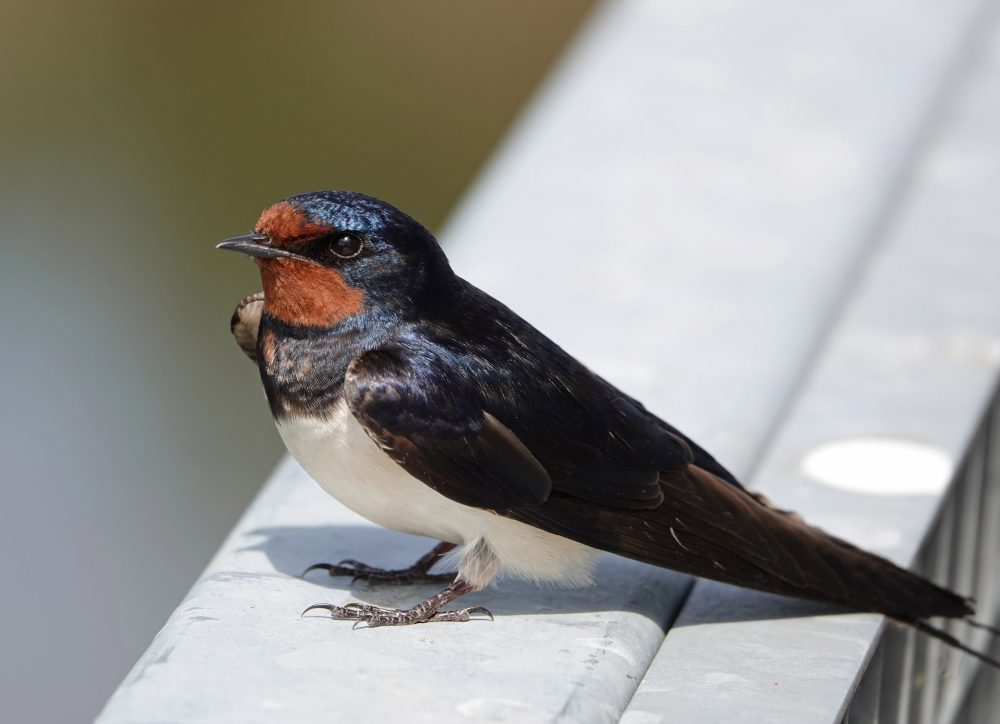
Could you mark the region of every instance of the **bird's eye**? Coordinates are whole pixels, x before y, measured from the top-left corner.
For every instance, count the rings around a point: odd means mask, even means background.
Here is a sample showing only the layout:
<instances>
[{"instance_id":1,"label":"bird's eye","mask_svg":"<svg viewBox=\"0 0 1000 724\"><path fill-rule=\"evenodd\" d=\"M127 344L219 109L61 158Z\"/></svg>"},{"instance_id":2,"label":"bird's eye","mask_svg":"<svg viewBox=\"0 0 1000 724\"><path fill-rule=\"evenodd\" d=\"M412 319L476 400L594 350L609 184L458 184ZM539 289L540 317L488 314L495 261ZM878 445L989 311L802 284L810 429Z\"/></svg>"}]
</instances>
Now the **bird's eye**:
<instances>
[{"instance_id":1,"label":"bird's eye","mask_svg":"<svg viewBox=\"0 0 1000 724\"><path fill-rule=\"evenodd\" d=\"M363 244L362 239L355 234L345 233L333 236L330 242L330 250L338 257L345 259L351 258L357 256L361 252Z\"/></svg>"}]
</instances>

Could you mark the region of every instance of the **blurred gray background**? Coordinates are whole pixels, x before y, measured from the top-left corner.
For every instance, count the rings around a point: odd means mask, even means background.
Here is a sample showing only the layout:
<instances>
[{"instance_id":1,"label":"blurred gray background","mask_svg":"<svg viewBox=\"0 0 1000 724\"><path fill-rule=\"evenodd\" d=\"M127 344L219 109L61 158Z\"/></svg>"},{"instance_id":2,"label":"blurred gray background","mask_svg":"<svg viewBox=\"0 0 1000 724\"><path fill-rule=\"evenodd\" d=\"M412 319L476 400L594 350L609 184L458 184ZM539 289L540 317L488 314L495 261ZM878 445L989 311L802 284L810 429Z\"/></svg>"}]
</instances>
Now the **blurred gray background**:
<instances>
[{"instance_id":1,"label":"blurred gray background","mask_svg":"<svg viewBox=\"0 0 1000 724\"><path fill-rule=\"evenodd\" d=\"M255 373L228 336L228 319L236 302L259 285L253 264L213 250L215 241L250 229L262 207L286 195L321 188L349 188L383 197L436 228L592 5L591 0L454 2L306 3L72 3L63 1L0 5L0 337L2 344L0 443L3 465L0 692L7 721L65 722L91 719L163 623L282 454Z\"/></svg>"}]
</instances>

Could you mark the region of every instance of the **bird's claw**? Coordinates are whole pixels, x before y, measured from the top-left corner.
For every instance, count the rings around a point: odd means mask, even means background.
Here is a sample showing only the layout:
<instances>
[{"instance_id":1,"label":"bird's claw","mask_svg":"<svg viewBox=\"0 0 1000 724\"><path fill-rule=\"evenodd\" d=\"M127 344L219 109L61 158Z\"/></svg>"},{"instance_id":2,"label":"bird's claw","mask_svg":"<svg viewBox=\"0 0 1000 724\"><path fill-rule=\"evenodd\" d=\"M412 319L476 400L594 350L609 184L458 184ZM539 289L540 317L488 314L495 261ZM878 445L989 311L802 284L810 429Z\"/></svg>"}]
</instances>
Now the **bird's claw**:
<instances>
[{"instance_id":1,"label":"bird's claw","mask_svg":"<svg viewBox=\"0 0 1000 724\"><path fill-rule=\"evenodd\" d=\"M366 565L347 559L336 564L324 563L313 564L303 571L300 577L304 577L311 572L317 570L322 570L327 572L329 576L333 577L340 576L357 576L364 569L368 569Z\"/></svg>"},{"instance_id":2,"label":"bird's claw","mask_svg":"<svg viewBox=\"0 0 1000 724\"><path fill-rule=\"evenodd\" d=\"M480 606L475 606L464 609L464 613L469 617L467 620L476 620L471 617L477 615L481 615L487 618L491 621L495 620L491 611L484 607Z\"/></svg>"},{"instance_id":3,"label":"bird's claw","mask_svg":"<svg viewBox=\"0 0 1000 724\"><path fill-rule=\"evenodd\" d=\"M352 559L345 559L336 564L320 563L309 566L300 576L304 577L314 570L322 570L327 572L330 577L349 576L352 584L360 579L374 584L408 584L449 582L453 580L456 574L452 573L436 574L430 574L424 570L414 569L389 570L373 567Z\"/></svg>"}]
</instances>

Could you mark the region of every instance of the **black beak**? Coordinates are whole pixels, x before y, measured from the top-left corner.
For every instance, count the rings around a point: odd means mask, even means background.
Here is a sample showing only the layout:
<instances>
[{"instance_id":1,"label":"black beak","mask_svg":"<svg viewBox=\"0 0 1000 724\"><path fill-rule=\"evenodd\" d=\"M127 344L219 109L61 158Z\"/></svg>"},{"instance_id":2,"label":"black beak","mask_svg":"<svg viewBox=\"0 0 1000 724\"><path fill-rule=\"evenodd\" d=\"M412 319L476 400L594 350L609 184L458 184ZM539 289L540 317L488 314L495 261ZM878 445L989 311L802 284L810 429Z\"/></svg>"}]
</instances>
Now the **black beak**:
<instances>
[{"instance_id":1,"label":"black beak","mask_svg":"<svg viewBox=\"0 0 1000 724\"><path fill-rule=\"evenodd\" d=\"M252 233L246 235L229 238L216 245L216 249L230 250L246 254L253 257L270 259L281 258L292 258L310 262L309 259L289 251L270 245L270 237L261 233Z\"/></svg>"}]
</instances>

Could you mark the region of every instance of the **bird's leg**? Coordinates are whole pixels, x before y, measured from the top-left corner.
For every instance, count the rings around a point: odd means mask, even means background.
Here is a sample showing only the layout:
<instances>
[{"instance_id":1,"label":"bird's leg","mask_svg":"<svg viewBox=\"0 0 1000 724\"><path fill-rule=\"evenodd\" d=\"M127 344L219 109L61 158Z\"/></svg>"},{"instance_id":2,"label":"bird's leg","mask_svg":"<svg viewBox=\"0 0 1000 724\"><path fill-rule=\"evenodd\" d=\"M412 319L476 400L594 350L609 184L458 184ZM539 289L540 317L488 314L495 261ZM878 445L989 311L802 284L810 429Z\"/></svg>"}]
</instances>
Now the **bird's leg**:
<instances>
[{"instance_id":1,"label":"bird's leg","mask_svg":"<svg viewBox=\"0 0 1000 724\"><path fill-rule=\"evenodd\" d=\"M455 579L457 573L430 574L430 569L447 553L456 547L454 543L441 542L414 564L406 569L396 570L388 570L372 567L352 559L342 560L337 564L321 563L312 565L303 572L302 577L314 570L325 570L331 577L342 576L350 576L353 582L360 579L373 583L388 584L408 584L449 582Z\"/></svg>"},{"instance_id":2,"label":"bird's leg","mask_svg":"<svg viewBox=\"0 0 1000 724\"><path fill-rule=\"evenodd\" d=\"M448 611L439 610L460 596L475 590L473 586L457 578L453 583L442 591L409 609L394 609L359 603L349 603L344 606L329 604L315 604L307 608L302 614L319 609L329 611L333 618L355 620L355 627L362 622L369 627L408 625L429 622L465 622L471 620L473 615L480 614L492 620L493 616L487 609L478 606Z\"/></svg>"}]
</instances>

